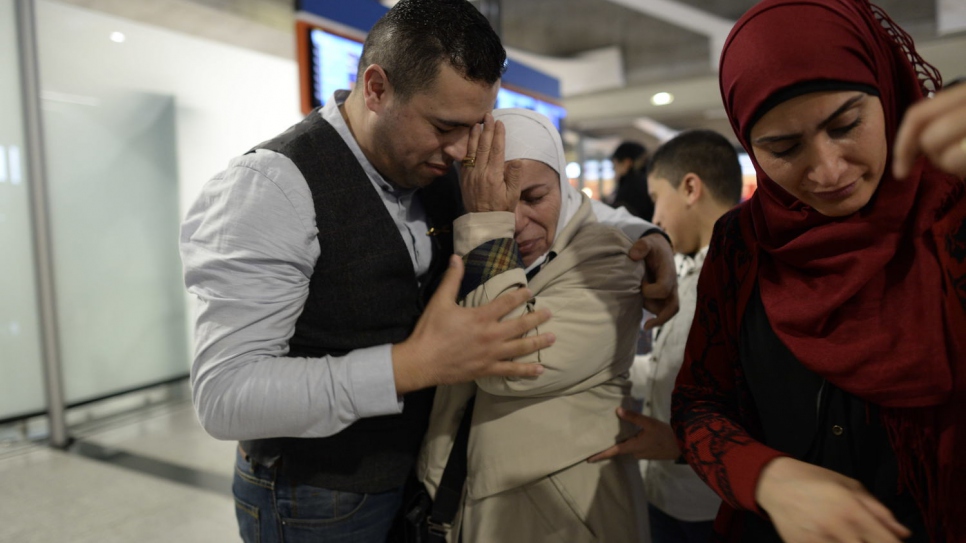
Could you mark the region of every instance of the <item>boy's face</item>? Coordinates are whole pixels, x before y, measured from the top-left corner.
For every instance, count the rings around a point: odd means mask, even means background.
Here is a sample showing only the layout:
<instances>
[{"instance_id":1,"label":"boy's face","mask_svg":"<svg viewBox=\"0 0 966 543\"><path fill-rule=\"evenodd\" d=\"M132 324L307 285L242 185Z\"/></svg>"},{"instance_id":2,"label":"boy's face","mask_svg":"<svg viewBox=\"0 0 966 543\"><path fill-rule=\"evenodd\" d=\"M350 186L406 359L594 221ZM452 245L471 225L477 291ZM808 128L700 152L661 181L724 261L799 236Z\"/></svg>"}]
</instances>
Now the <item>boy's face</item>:
<instances>
[{"instance_id":1,"label":"boy's face","mask_svg":"<svg viewBox=\"0 0 966 543\"><path fill-rule=\"evenodd\" d=\"M652 174L647 178L648 193L655 206L653 222L667 233L672 243L674 252L691 254L700 249L699 225L692 213L694 207L688 198L686 183L682 183L676 188L665 178Z\"/></svg>"}]
</instances>

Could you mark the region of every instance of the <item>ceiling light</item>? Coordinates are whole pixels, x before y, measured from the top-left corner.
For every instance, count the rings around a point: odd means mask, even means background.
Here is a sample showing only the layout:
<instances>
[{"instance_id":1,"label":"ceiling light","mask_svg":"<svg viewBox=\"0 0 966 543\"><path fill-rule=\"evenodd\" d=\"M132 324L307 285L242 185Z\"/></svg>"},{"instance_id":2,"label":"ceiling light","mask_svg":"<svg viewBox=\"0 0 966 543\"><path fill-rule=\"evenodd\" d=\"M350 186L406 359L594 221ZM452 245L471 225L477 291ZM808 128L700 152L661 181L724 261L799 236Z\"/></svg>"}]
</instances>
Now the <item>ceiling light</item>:
<instances>
[{"instance_id":1,"label":"ceiling light","mask_svg":"<svg viewBox=\"0 0 966 543\"><path fill-rule=\"evenodd\" d=\"M111 33L110 37L111 41L115 42L116 43L123 43L126 39L126 35L121 32L116 31Z\"/></svg>"},{"instance_id":2,"label":"ceiling light","mask_svg":"<svg viewBox=\"0 0 966 543\"><path fill-rule=\"evenodd\" d=\"M674 99L673 95L667 92L660 92L655 94L651 98L651 103L656 106L663 106L672 103Z\"/></svg>"},{"instance_id":3,"label":"ceiling light","mask_svg":"<svg viewBox=\"0 0 966 543\"><path fill-rule=\"evenodd\" d=\"M581 171L580 165L576 162L571 162L566 165L565 170L567 177L571 179L575 179L580 177Z\"/></svg>"},{"instance_id":4,"label":"ceiling light","mask_svg":"<svg viewBox=\"0 0 966 543\"><path fill-rule=\"evenodd\" d=\"M589 198L593 198L593 191L589 187L585 187L580 191L584 194Z\"/></svg>"}]
</instances>

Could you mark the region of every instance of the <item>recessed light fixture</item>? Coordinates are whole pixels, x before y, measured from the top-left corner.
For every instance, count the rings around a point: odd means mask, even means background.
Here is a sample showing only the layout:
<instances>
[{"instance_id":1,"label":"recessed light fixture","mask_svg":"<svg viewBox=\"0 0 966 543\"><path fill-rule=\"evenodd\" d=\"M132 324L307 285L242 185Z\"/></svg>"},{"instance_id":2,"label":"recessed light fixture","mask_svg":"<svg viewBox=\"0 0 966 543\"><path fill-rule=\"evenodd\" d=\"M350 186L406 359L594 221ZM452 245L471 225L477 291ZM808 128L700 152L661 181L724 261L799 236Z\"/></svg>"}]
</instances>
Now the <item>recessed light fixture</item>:
<instances>
[{"instance_id":1,"label":"recessed light fixture","mask_svg":"<svg viewBox=\"0 0 966 543\"><path fill-rule=\"evenodd\" d=\"M660 92L653 95L650 100L653 105L658 106L662 106L667 105L673 102L674 97L671 93L665 92Z\"/></svg>"},{"instance_id":2,"label":"recessed light fixture","mask_svg":"<svg viewBox=\"0 0 966 543\"><path fill-rule=\"evenodd\" d=\"M584 187L586 188L581 189L581 192L587 196L589 198L593 198L593 190L588 187Z\"/></svg>"},{"instance_id":3,"label":"recessed light fixture","mask_svg":"<svg viewBox=\"0 0 966 543\"><path fill-rule=\"evenodd\" d=\"M126 35L121 32L115 31L110 34L110 38L112 42L119 43L123 43L126 39Z\"/></svg>"},{"instance_id":4,"label":"recessed light fixture","mask_svg":"<svg viewBox=\"0 0 966 543\"><path fill-rule=\"evenodd\" d=\"M576 162L571 162L566 165L565 170L567 177L571 179L575 179L580 177L581 171L580 165Z\"/></svg>"}]
</instances>

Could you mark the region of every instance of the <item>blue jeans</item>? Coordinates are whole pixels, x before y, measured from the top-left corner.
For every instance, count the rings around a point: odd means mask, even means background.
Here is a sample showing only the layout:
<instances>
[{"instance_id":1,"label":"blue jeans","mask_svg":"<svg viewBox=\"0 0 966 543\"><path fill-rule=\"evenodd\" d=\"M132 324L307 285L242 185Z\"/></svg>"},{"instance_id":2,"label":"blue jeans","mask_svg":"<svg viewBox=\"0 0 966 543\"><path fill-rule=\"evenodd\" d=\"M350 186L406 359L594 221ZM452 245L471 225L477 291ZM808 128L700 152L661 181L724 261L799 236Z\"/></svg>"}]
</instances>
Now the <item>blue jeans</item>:
<instances>
[{"instance_id":1,"label":"blue jeans","mask_svg":"<svg viewBox=\"0 0 966 543\"><path fill-rule=\"evenodd\" d=\"M652 505L648 504L648 510L652 543L709 543L712 539L712 533L713 521L702 521L694 522L682 521L670 516Z\"/></svg>"},{"instance_id":2,"label":"blue jeans","mask_svg":"<svg viewBox=\"0 0 966 543\"><path fill-rule=\"evenodd\" d=\"M242 539L245 543L360 542L384 543L402 499L402 488L383 493L361 494L330 490L290 481L276 463L272 468L250 463L238 450L233 483L237 519Z\"/></svg>"}]
</instances>

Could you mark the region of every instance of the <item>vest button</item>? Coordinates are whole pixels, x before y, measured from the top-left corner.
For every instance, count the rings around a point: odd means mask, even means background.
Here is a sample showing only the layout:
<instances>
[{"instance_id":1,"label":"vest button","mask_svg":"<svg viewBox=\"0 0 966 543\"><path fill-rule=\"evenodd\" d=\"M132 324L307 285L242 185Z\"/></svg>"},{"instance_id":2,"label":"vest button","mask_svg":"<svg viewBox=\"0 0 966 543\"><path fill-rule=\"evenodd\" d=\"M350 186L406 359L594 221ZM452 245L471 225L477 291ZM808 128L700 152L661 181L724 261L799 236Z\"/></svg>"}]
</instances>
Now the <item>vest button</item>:
<instances>
[{"instance_id":1,"label":"vest button","mask_svg":"<svg viewBox=\"0 0 966 543\"><path fill-rule=\"evenodd\" d=\"M832 428L832 434L836 436L840 436L844 434L844 429L842 426L838 425L833 425Z\"/></svg>"}]
</instances>

